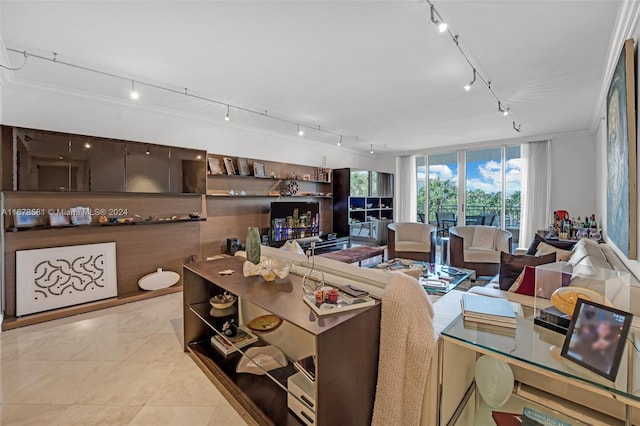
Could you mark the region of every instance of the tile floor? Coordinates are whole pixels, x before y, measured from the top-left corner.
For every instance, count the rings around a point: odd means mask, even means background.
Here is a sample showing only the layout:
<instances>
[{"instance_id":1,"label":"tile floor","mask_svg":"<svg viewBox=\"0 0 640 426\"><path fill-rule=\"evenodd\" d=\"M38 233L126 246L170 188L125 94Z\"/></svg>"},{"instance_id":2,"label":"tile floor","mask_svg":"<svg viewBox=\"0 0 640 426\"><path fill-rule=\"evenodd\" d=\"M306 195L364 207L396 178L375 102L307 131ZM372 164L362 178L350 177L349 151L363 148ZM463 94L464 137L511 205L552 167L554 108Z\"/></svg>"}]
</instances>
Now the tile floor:
<instances>
[{"instance_id":1,"label":"tile floor","mask_svg":"<svg viewBox=\"0 0 640 426\"><path fill-rule=\"evenodd\" d=\"M182 292L0 333L0 425L7 425L208 425L232 426L246 424L209 380L182 350Z\"/></svg>"}]
</instances>

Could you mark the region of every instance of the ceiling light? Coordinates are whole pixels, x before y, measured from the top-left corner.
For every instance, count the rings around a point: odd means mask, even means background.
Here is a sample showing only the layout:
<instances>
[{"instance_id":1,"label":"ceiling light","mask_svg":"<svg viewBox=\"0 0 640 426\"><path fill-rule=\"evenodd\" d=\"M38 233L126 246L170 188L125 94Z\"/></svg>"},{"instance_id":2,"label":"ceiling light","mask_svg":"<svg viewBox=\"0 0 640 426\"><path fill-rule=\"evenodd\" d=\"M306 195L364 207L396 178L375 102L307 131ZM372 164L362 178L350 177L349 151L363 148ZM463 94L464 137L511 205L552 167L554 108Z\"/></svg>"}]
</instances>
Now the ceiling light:
<instances>
[{"instance_id":1,"label":"ceiling light","mask_svg":"<svg viewBox=\"0 0 640 426\"><path fill-rule=\"evenodd\" d=\"M503 114L503 116L507 117L509 114L509 109L502 106L501 101L498 101L498 111Z\"/></svg>"},{"instance_id":2,"label":"ceiling light","mask_svg":"<svg viewBox=\"0 0 640 426\"><path fill-rule=\"evenodd\" d=\"M85 149L89 149L91 148L91 144L89 142L85 142L84 147Z\"/></svg>"},{"instance_id":3,"label":"ceiling light","mask_svg":"<svg viewBox=\"0 0 640 426\"><path fill-rule=\"evenodd\" d=\"M477 69L473 68L473 77L471 81L466 85L465 84L464 88L466 91L470 91L473 84L475 83L476 79L476 70Z\"/></svg>"},{"instance_id":4,"label":"ceiling light","mask_svg":"<svg viewBox=\"0 0 640 426\"><path fill-rule=\"evenodd\" d=\"M337 143L337 146L341 146L343 140L343 136L341 135L340 134L340 139Z\"/></svg>"},{"instance_id":5,"label":"ceiling light","mask_svg":"<svg viewBox=\"0 0 640 426\"><path fill-rule=\"evenodd\" d=\"M304 131L301 129L299 124L297 124L297 133L299 136L303 136L304 135Z\"/></svg>"},{"instance_id":6,"label":"ceiling light","mask_svg":"<svg viewBox=\"0 0 640 426\"><path fill-rule=\"evenodd\" d=\"M196 158L198 160L202 159L202 156L201 155L197 155Z\"/></svg>"},{"instance_id":7,"label":"ceiling light","mask_svg":"<svg viewBox=\"0 0 640 426\"><path fill-rule=\"evenodd\" d=\"M431 10L430 8L431 16L431 20L438 28L439 32L443 33L443 32L447 31L448 26L447 23L440 21L435 17L436 13L435 9L433 5L431 5Z\"/></svg>"},{"instance_id":8,"label":"ceiling light","mask_svg":"<svg viewBox=\"0 0 640 426\"><path fill-rule=\"evenodd\" d=\"M224 119L225 121L229 121L230 119L230 107L231 106L227 105L227 111L226 115Z\"/></svg>"},{"instance_id":9,"label":"ceiling light","mask_svg":"<svg viewBox=\"0 0 640 426\"><path fill-rule=\"evenodd\" d=\"M515 121L512 122L513 125L513 129L517 132L521 132L521 125L517 125L515 122Z\"/></svg>"},{"instance_id":10,"label":"ceiling light","mask_svg":"<svg viewBox=\"0 0 640 426\"><path fill-rule=\"evenodd\" d=\"M372 143L370 146L370 154L374 154L374 151Z\"/></svg>"},{"instance_id":11,"label":"ceiling light","mask_svg":"<svg viewBox=\"0 0 640 426\"><path fill-rule=\"evenodd\" d=\"M139 93L136 91L135 86L134 80L131 81L132 88L130 94L131 99L137 100L138 98L139 100Z\"/></svg>"},{"instance_id":12,"label":"ceiling light","mask_svg":"<svg viewBox=\"0 0 640 426\"><path fill-rule=\"evenodd\" d=\"M150 155L150 150L148 145L147 144L146 155Z\"/></svg>"}]
</instances>

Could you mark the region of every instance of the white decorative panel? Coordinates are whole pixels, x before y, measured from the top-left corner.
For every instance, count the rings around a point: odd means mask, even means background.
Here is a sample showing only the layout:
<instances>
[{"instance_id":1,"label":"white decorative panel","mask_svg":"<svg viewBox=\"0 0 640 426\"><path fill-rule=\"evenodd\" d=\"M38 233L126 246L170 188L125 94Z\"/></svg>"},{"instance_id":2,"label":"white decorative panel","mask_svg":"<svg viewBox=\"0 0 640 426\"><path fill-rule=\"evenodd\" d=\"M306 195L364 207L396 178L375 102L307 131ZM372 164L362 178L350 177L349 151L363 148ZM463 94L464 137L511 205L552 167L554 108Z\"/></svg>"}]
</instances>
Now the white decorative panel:
<instances>
[{"instance_id":1,"label":"white decorative panel","mask_svg":"<svg viewBox=\"0 0 640 426\"><path fill-rule=\"evenodd\" d=\"M116 247L115 242L105 243L16 251L16 312L17 316L59 308L117 296Z\"/></svg>"}]
</instances>

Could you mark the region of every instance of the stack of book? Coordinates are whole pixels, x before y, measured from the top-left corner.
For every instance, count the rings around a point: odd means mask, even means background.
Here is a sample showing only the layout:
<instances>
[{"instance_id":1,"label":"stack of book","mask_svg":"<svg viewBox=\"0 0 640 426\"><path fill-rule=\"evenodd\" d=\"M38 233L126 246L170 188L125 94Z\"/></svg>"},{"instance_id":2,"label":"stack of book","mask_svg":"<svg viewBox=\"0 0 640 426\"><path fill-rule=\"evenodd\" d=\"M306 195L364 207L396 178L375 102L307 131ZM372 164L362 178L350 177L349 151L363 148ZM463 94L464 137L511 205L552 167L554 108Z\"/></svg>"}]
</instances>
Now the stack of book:
<instances>
[{"instance_id":1,"label":"stack of book","mask_svg":"<svg viewBox=\"0 0 640 426\"><path fill-rule=\"evenodd\" d=\"M549 415L527 407L524 407L522 414L497 411L492 411L492 418L497 426L570 426L569 423Z\"/></svg>"},{"instance_id":2,"label":"stack of book","mask_svg":"<svg viewBox=\"0 0 640 426\"><path fill-rule=\"evenodd\" d=\"M224 355L228 355L234 352L238 349L242 348L256 342L258 337L243 327L239 327L236 335L232 337L215 334L210 340L213 347L214 347Z\"/></svg>"},{"instance_id":3,"label":"stack of book","mask_svg":"<svg viewBox=\"0 0 640 426\"><path fill-rule=\"evenodd\" d=\"M516 315L512 306L507 300L470 294L463 294L461 302L462 306L463 319L466 321L511 328L516 328Z\"/></svg>"}]
</instances>

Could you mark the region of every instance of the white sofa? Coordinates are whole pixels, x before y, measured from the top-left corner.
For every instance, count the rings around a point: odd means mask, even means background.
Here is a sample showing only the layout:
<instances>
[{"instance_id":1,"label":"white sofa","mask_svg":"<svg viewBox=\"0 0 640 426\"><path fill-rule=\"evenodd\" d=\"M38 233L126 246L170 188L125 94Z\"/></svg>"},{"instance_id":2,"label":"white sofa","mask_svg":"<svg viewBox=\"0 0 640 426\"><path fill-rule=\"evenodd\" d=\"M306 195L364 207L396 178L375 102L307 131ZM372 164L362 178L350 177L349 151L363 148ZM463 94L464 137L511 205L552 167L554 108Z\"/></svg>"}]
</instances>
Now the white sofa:
<instances>
[{"instance_id":1,"label":"white sofa","mask_svg":"<svg viewBox=\"0 0 640 426\"><path fill-rule=\"evenodd\" d=\"M581 239L575 246L572 254L567 263L573 269L569 285L588 288L598 284L599 270L609 270L630 273L630 293L613 295L611 301L613 305L623 310L628 310L636 317L640 316L640 283L615 253L612 247L605 243L600 243L587 239ZM484 287L473 287L469 292L494 297L506 298L526 305L533 306L533 297L526 296L499 289L497 277ZM544 301L537 300L537 306L551 305L549 301Z\"/></svg>"}]
</instances>

